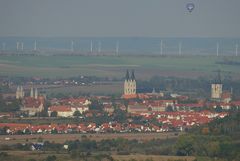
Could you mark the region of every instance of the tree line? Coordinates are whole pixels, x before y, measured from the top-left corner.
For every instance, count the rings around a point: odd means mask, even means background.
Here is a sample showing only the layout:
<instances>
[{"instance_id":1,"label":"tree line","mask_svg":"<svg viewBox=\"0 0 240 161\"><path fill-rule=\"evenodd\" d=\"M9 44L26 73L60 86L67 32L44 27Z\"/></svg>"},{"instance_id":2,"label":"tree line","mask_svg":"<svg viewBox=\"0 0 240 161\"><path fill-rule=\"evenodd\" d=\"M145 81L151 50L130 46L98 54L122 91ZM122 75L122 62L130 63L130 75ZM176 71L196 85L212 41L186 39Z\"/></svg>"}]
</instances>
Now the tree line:
<instances>
[{"instance_id":1,"label":"tree line","mask_svg":"<svg viewBox=\"0 0 240 161\"><path fill-rule=\"evenodd\" d=\"M211 83L213 83L215 79L210 79L202 77L200 77L196 79L183 78L175 77L167 77L155 76L148 80L145 81L141 80L137 81L138 87L138 92L152 92L153 89L158 92L159 91L180 92L195 92L197 97L198 95L203 96L205 97L210 96ZM229 76L225 75L222 79L223 89L226 90L231 91L231 89L233 89L233 93L236 97L240 97L240 82L236 80L234 80Z\"/></svg>"}]
</instances>

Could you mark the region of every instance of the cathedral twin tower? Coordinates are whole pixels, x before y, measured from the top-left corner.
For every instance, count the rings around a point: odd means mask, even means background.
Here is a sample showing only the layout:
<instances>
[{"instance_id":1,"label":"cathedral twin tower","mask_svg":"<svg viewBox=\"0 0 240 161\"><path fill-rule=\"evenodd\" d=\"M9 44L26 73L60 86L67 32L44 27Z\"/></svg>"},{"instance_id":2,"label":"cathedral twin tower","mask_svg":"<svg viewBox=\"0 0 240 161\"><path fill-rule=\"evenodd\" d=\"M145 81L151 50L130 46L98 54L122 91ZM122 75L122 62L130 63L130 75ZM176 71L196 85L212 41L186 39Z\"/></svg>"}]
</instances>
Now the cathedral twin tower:
<instances>
[{"instance_id":1,"label":"cathedral twin tower","mask_svg":"<svg viewBox=\"0 0 240 161\"><path fill-rule=\"evenodd\" d=\"M136 90L136 82L134 73L133 69L131 72L131 76L130 73L127 69L124 85L124 98L135 98L137 97Z\"/></svg>"},{"instance_id":2,"label":"cathedral twin tower","mask_svg":"<svg viewBox=\"0 0 240 161\"><path fill-rule=\"evenodd\" d=\"M25 97L25 93L22 86L18 87L20 86L17 87L16 95L16 99L23 99ZM36 87L35 89L35 91L33 87L31 87L30 93L30 97L33 98L37 99L38 97L38 91Z\"/></svg>"}]
</instances>

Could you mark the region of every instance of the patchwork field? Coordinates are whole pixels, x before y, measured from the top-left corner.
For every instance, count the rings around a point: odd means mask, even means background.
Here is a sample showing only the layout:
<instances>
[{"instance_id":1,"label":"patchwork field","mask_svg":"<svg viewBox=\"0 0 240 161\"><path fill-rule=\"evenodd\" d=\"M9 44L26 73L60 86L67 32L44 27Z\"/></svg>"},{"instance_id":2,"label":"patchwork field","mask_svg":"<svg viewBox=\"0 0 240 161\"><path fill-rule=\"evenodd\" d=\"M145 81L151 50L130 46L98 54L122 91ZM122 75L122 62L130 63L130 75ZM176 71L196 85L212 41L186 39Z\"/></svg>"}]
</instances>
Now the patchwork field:
<instances>
[{"instance_id":1,"label":"patchwork field","mask_svg":"<svg viewBox=\"0 0 240 161\"><path fill-rule=\"evenodd\" d=\"M240 72L239 65L228 65L218 64L215 62L226 60L232 60L240 62L240 57L233 57L187 56L178 57L178 56L159 57L133 56L123 56L119 57L109 56L0 56L0 75L3 76L28 76L26 77L34 76L54 78L59 77L63 78L73 76L83 75L120 78L124 77L126 69L132 69L136 70L136 77L139 79L148 79L154 75L167 76L190 77L206 76L213 75L215 71L219 69L235 78L239 78Z\"/></svg>"}]
</instances>

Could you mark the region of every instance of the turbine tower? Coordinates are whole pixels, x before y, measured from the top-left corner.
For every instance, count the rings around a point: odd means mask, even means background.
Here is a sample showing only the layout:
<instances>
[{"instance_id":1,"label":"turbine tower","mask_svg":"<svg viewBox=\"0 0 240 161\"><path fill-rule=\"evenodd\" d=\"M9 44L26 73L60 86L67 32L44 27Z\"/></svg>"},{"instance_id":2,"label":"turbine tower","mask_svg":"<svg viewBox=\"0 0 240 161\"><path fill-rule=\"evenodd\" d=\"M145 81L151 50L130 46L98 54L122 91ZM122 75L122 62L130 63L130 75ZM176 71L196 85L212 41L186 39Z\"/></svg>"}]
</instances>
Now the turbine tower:
<instances>
[{"instance_id":1,"label":"turbine tower","mask_svg":"<svg viewBox=\"0 0 240 161\"><path fill-rule=\"evenodd\" d=\"M37 49L37 43L35 39L34 46L34 51L38 50Z\"/></svg>"},{"instance_id":2,"label":"turbine tower","mask_svg":"<svg viewBox=\"0 0 240 161\"><path fill-rule=\"evenodd\" d=\"M238 44L236 44L235 55L238 56Z\"/></svg>"},{"instance_id":3,"label":"turbine tower","mask_svg":"<svg viewBox=\"0 0 240 161\"><path fill-rule=\"evenodd\" d=\"M98 53L101 53L101 41L99 41L98 44Z\"/></svg>"},{"instance_id":4,"label":"turbine tower","mask_svg":"<svg viewBox=\"0 0 240 161\"><path fill-rule=\"evenodd\" d=\"M17 52L19 49L19 41L18 43L17 41L16 46Z\"/></svg>"},{"instance_id":5,"label":"turbine tower","mask_svg":"<svg viewBox=\"0 0 240 161\"><path fill-rule=\"evenodd\" d=\"M74 43L75 42L71 41L71 52L74 52Z\"/></svg>"},{"instance_id":6,"label":"turbine tower","mask_svg":"<svg viewBox=\"0 0 240 161\"><path fill-rule=\"evenodd\" d=\"M116 47L116 55L118 55L119 51L119 42L117 40Z\"/></svg>"},{"instance_id":7,"label":"turbine tower","mask_svg":"<svg viewBox=\"0 0 240 161\"><path fill-rule=\"evenodd\" d=\"M163 55L163 43L161 39L160 46L160 54Z\"/></svg>"},{"instance_id":8,"label":"turbine tower","mask_svg":"<svg viewBox=\"0 0 240 161\"><path fill-rule=\"evenodd\" d=\"M180 41L179 46L179 53L178 51L179 55L179 57L182 53L182 45Z\"/></svg>"},{"instance_id":9,"label":"turbine tower","mask_svg":"<svg viewBox=\"0 0 240 161\"><path fill-rule=\"evenodd\" d=\"M91 40L90 49L91 54L93 51L93 42Z\"/></svg>"},{"instance_id":10,"label":"turbine tower","mask_svg":"<svg viewBox=\"0 0 240 161\"><path fill-rule=\"evenodd\" d=\"M219 56L219 43L217 43L217 56Z\"/></svg>"},{"instance_id":11,"label":"turbine tower","mask_svg":"<svg viewBox=\"0 0 240 161\"><path fill-rule=\"evenodd\" d=\"M24 43L22 41L21 43L21 48L22 52L24 48Z\"/></svg>"}]
</instances>

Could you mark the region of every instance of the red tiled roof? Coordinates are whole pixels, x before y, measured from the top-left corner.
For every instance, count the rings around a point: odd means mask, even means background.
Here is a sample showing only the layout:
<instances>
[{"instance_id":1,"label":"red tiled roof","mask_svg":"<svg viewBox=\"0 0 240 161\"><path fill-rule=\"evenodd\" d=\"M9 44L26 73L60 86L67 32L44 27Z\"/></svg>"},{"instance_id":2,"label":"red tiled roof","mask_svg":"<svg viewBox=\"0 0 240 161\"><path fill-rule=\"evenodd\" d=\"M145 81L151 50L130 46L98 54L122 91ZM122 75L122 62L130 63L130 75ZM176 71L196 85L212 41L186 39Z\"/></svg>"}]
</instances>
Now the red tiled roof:
<instances>
[{"instance_id":1,"label":"red tiled roof","mask_svg":"<svg viewBox=\"0 0 240 161\"><path fill-rule=\"evenodd\" d=\"M137 94L129 94L127 95L123 95L122 98L126 99L130 99L137 98Z\"/></svg>"},{"instance_id":2,"label":"red tiled roof","mask_svg":"<svg viewBox=\"0 0 240 161\"><path fill-rule=\"evenodd\" d=\"M138 97L142 99L148 99L150 97L148 95L144 94L138 94Z\"/></svg>"},{"instance_id":3,"label":"red tiled roof","mask_svg":"<svg viewBox=\"0 0 240 161\"><path fill-rule=\"evenodd\" d=\"M196 103L194 104L177 104L174 106L185 107L203 107L204 105L205 104Z\"/></svg>"},{"instance_id":4,"label":"red tiled roof","mask_svg":"<svg viewBox=\"0 0 240 161\"><path fill-rule=\"evenodd\" d=\"M66 99L61 99L60 102L64 103L68 103L66 104L71 103L76 103L81 104L86 103L84 102L88 99L84 98L68 98Z\"/></svg>"},{"instance_id":5,"label":"red tiled roof","mask_svg":"<svg viewBox=\"0 0 240 161\"><path fill-rule=\"evenodd\" d=\"M231 104L236 106L240 106L240 101L232 101Z\"/></svg>"},{"instance_id":6,"label":"red tiled roof","mask_svg":"<svg viewBox=\"0 0 240 161\"><path fill-rule=\"evenodd\" d=\"M37 108L42 104L44 104L44 97L38 97L38 99L36 99L32 97L25 97L23 102L24 106L29 108L30 106L30 108L34 107Z\"/></svg>"},{"instance_id":7,"label":"red tiled roof","mask_svg":"<svg viewBox=\"0 0 240 161\"><path fill-rule=\"evenodd\" d=\"M70 106L58 105L60 106L51 106L47 109L50 111L64 112L68 112L72 111Z\"/></svg>"},{"instance_id":8,"label":"red tiled roof","mask_svg":"<svg viewBox=\"0 0 240 161\"><path fill-rule=\"evenodd\" d=\"M221 99L231 98L231 93L229 92L223 92L221 97L223 98Z\"/></svg>"},{"instance_id":9,"label":"red tiled roof","mask_svg":"<svg viewBox=\"0 0 240 161\"><path fill-rule=\"evenodd\" d=\"M22 127L30 127L30 124L26 124L12 123L0 123L0 128L5 127L13 128Z\"/></svg>"}]
</instances>

